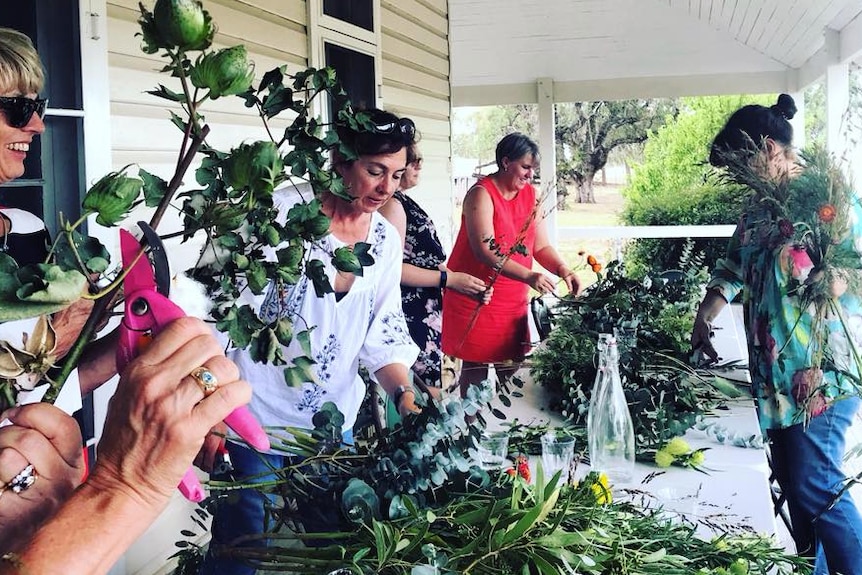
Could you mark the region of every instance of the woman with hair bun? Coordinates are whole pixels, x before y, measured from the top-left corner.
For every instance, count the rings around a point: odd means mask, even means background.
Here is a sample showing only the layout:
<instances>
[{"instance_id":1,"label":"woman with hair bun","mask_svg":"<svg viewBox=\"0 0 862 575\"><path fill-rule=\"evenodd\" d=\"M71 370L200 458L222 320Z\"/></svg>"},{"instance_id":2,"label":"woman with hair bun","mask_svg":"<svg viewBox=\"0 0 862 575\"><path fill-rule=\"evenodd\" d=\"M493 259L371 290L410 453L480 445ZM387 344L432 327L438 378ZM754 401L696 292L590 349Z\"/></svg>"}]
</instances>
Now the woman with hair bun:
<instances>
[{"instance_id":1,"label":"woman with hair bun","mask_svg":"<svg viewBox=\"0 0 862 575\"><path fill-rule=\"evenodd\" d=\"M691 338L692 348L715 360L719 358L710 340L711 323L725 305L741 293L746 320L753 394L756 400L761 428L770 441L773 472L788 503L797 553L813 558L817 573L862 574L862 518L848 490L842 490L846 481L842 463L845 447L845 435L861 403L851 379L860 377L850 357L845 331L838 319L817 317L816 306L803 299L799 286L809 283L801 273L803 266L812 282L818 275L805 249L795 244L792 229L777 238L765 235L763 226L783 223L764 203L751 201L747 207L728 245L727 257L719 261L697 314ZM735 180L783 187L802 173L792 143L793 131L789 121L796 114L795 102L784 93L773 106L747 105L734 112L712 143L710 164L726 169ZM824 287L850 323L862 322L860 299L842 280L833 280ZM854 200L849 212L850 229L840 246L857 252L862 232L862 211ZM812 343L825 330L829 331L825 351L831 361L821 364L815 360ZM816 385L804 384L808 393L800 394L801 378L816 371L821 381ZM799 187L786 187L790 194L800 194ZM766 222L763 213L772 217Z\"/></svg>"}]
</instances>

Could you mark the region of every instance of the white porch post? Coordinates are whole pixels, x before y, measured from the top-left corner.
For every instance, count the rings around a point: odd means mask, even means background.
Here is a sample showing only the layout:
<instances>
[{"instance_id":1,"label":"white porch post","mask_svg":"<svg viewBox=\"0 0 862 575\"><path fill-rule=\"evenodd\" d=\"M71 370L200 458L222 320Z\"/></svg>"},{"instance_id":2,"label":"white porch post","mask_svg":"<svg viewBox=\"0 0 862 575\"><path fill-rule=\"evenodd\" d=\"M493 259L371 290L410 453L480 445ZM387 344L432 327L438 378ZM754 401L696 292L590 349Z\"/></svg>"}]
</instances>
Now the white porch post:
<instances>
[{"instance_id":1,"label":"white porch post","mask_svg":"<svg viewBox=\"0 0 862 575\"><path fill-rule=\"evenodd\" d=\"M804 91L800 91L790 94L794 101L797 107L797 113L790 122L793 129L793 145L797 148L803 148L806 143L805 120L805 114L806 108L805 106Z\"/></svg>"},{"instance_id":2,"label":"white porch post","mask_svg":"<svg viewBox=\"0 0 862 575\"><path fill-rule=\"evenodd\" d=\"M544 211L547 215L546 224L551 244L556 246L557 238L556 213L557 195L555 186L556 180L555 116L554 111L554 83L552 78L540 78L537 82L537 92L539 131L540 167L542 187L541 194L548 192L543 205Z\"/></svg>"},{"instance_id":3,"label":"white porch post","mask_svg":"<svg viewBox=\"0 0 862 575\"><path fill-rule=\"evenodd\" d=\"M827 67L825 79L826 107L827 149L838 157L842 156L846 152L847 144L846 132L847 126L845 115L849 105L849 64L845 62L840 64L831 65Z\"/></svg>"},{"instance_id":4,"label":"white porch post","mask_svg":"<svg viewBox=\"0 0 862 575\"><path fill-rule=\"evenodd\" d=\"M849 106L849 63L842 53L842 41L840 32L828 29L825 33L825 46L830 56L825 75L826 113L827 150L838 157L845 153L847 145L846 132L847 127L844 121L844 116Z\"/></svg>"}]
</instances>

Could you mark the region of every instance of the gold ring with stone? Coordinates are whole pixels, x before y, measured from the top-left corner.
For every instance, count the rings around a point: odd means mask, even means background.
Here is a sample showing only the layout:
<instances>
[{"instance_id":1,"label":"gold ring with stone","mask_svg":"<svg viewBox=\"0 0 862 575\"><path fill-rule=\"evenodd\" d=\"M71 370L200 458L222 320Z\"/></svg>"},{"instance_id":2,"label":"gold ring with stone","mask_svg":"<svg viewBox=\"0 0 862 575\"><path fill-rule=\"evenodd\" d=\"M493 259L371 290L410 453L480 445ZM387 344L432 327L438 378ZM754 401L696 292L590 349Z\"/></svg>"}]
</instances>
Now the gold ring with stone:
<instances>
[{"instance_id":1,"label":"gold ring with stone","mask_svg":"<svg viewBox=\"0 0 862 575\"><path fill-rule=\"evenodd\" d=\"M16 475L5 487L12 490L15 493L20 493L30 488L35 482L38 476L33 464L29 464Z\"/></svg>"},{"instance_id":2,"label":"gold ring with stone","mask_svg":"<svg viewBox=\"0 0 862 575\"><path fill-rule=\"evenodd\" d=\"M190 375L202 389L205 398L215 392L219 385L217 378L206 366L202 366L192 371Z\"/></svg>"}]
</instances>

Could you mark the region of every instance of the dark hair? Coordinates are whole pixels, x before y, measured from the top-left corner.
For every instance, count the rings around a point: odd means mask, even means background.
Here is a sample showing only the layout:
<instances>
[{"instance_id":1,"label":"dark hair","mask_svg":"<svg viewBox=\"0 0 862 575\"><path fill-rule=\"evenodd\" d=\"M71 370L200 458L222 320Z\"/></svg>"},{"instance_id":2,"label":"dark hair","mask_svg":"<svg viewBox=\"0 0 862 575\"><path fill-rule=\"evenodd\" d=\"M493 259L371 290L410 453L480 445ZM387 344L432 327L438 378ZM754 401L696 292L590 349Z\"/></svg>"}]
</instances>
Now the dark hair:
<instances>
[{"instance_id":1,"label":"dark hair","mask_svg":"<svg viewBox=\"0 0 862 575\"><path fill-rule=\"evenodd\" d=\"M502 164L503 157L511 160L516 160L524 156L529 153L533 156L534 160L539 160L539 149L537 144L528 137L519 132L514 132L505 136L497 143L495 156L497 167L502 170L504 168Z\"/></svg>"},{"instance_id":2,"label":"dark hair","mask_svg":"<svg viewBox=\"0 0 862 575\"><path fill-rule=\"evenodd\" d=\"M421 159L421 155L415 142L407 147L407 165L415 163Z\"/></svg>"},{"instance_id":3,"label":"dark hair","mask_svg":"<svg viewBox=\"0 0 862 575\"><path fill-rule=\"evenodd\" d=\"M769 107L758 105L746 105L732 114L723 128L715 138L712 144L709 159L710 164L719 167L727 167L733 156L739 155L752 156L761 150L765 139L769 138L784 146L791 146L793 137L793 128L789 122L794 116L797 110L794 100L789 94L781 94L775 104Z\"/></svg>"},{"instance_id":4,"label":"dark hair","mask_svg":"<svg viewBox=\"0 0 862 575\"><path fill-rule=\"evenodd\" d=\"M357 112L357 119L364 128L357 130L345 124L338 125L336 129L341 142L349 147L359 156L368 155L389 154L397 152L403 148L410 148L417 140L418 136L414 123L408 118L401 118L391 113L378 109L370 109Z\"/></svg>"}]
</instances>

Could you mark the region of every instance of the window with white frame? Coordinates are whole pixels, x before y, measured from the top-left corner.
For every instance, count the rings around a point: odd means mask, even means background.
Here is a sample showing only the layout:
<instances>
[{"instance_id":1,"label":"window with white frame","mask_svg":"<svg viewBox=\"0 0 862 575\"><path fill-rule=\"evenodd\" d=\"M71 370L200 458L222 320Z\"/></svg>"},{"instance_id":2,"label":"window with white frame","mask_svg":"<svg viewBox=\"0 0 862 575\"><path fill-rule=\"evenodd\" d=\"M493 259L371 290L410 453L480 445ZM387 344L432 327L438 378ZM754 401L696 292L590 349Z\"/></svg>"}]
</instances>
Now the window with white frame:
<instances>
[{"instance_id":1,"label":"window with white frame","mask_svg":"<svg viewBox=\"0 0 862 575\"><path fill-rule=\"evenodd\" d=\"M379 106L381 78L380 25L379 17L380 11L379 0L308 0L309 20L310 66L317 67L331 66L335 70L337 76L353 104L358 107L370 108Z\"/></svg>"}]
</instances>

